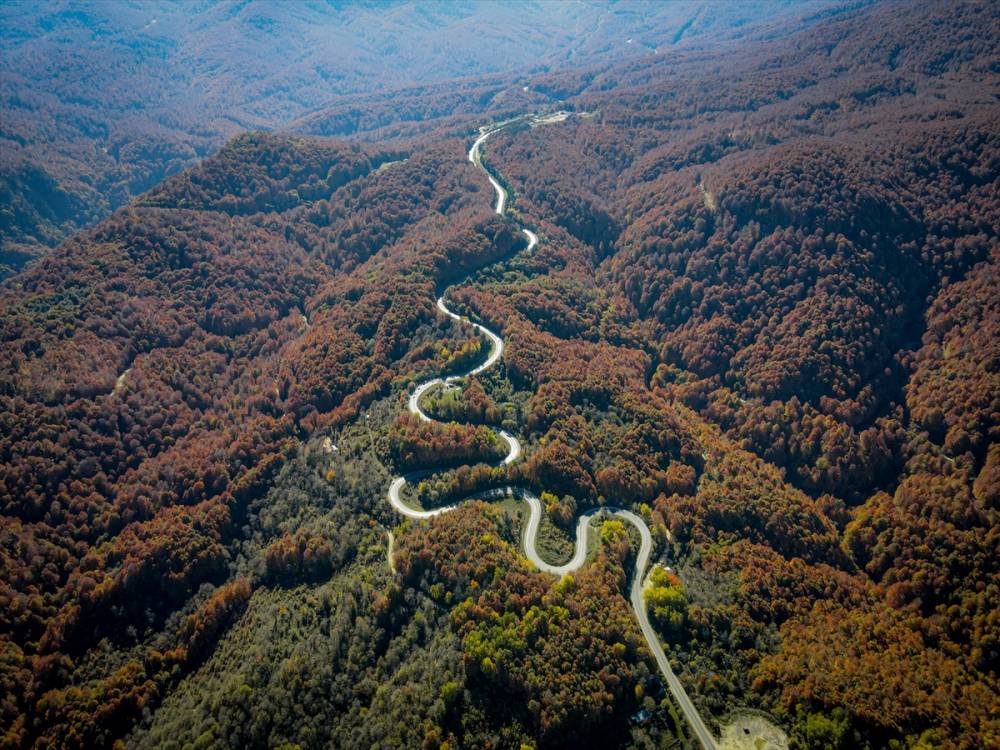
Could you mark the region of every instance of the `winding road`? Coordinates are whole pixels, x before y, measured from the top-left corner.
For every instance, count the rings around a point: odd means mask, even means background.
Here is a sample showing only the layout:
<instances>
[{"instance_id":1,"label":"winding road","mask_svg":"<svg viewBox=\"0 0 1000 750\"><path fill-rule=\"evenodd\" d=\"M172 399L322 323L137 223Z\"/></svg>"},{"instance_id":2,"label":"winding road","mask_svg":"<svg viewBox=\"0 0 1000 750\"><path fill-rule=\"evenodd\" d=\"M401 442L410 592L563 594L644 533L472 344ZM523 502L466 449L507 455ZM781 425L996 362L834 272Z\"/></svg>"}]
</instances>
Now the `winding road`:
<instances>
[{"instance_id":1,"label":"winding road","mask_svg":"<svg viewBox=\"0 0 1000 750\"><path fill-rule=\"evenodd\" d=\"M529 506L530 515L522 536L523 553L539 570L560 577L578 570L586 561L589 524L595 516L614 516L636 528L641 539L631 583L630 601L641 631L673 697L679 706L694 735L705 750L717 750L717 744L671 667L648 617L643 596L644 581L653 548L650 532L642 518L631 511L610 507L595 509L582 513L577 522L574 556L564 565L550 565L537 554L536 543L543 510L539 498L527 488L510 486L477 493L453 504L428 510L411 508L402 500L400 493L407 482L413 482L436 472L431 469L408 473L393 480L388 491L389 503L401 514L412 519L428 519L449 512L465 501L475 499L490 500L513 496L524 500ZM452 311L442 296L437 299L437 309L452 319L472 327L491 341L491 352L484 362L467 373L429 380L419 385L408 398L408 410L423 420L432 420L420 407L421 397L435 387L449 385L493 367L503 355L504 342L498 335L481 325ZM509 126L513 121L481 128L468 153L469 160L484 172L496 193L495 213L503 215L508 201L508 194L497 178L481 163L481 147L490 136ZM521 454L521 445L516 437L499 427L492 427L508 446L508 452L500 465L512 464ZM538 125L564 121L568 113L556 113L545 117L533 116L527 118L530 125ZM521 228L528 241L526 251L531 252L539 242L538 237L528 229Z\"/></svg>"}]
</instances>

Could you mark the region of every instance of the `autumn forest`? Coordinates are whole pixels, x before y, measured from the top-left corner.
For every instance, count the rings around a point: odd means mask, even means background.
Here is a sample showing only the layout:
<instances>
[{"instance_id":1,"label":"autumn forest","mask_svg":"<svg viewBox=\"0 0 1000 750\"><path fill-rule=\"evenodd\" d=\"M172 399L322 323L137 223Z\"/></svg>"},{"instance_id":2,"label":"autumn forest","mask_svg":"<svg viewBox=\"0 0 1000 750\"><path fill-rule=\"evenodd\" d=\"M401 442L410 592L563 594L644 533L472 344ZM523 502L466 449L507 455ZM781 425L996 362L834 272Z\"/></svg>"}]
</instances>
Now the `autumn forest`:
<instances>
[{"instance_id":1,"label":"autumn forest","mask_svg":"<svg viewBox=\"0 0 1000 750\"><path fill-rule=\"evenodd\" d=\"M71 163L104 164L86 127L58 145L61 191L32 171L46 141L27 117L58 125L43 96L19 90L38 55L9 8L0 43L22 56L0 65L0 220L0 507L0 748L706 748L644 636L630 594L644 538L609 510L635 514L652 539L641 602L672 670L719 748L906 750L1000 748L1000 11L987 2L826 2L776 7L766 19L742 4L681 3L662 11L631 3L575 9L575 28L595 28L584 44L553 35L551 55L534 38L510 61L477 58L476 68L361 85L362 73L323 79L345 93L325 98L289 70L279 104L225 127L203 101L174 129L144 121L137 141L120 120L119 147L166 138L177 152L138 177L139 161L119 160L118 194ZM537 495L542 510L533 542L549 564L569 565L581 532L586 562L561 578L538 569L525 555L529 503L497 490L515 485ZM415 516L400 515L386 497L395 476L408 476L400 498ZM467 377L497 346L466 317L503 338L498 362ZM406 2L391 21L429 32ZM74 128L107 104L80 99ZM509 9L483 32L502 46ZM607 45L628 31L628 55ZM455 376L414 396L418 384ZM485 132L478 161L469 148Z\"/></svg>"}]
</instances>

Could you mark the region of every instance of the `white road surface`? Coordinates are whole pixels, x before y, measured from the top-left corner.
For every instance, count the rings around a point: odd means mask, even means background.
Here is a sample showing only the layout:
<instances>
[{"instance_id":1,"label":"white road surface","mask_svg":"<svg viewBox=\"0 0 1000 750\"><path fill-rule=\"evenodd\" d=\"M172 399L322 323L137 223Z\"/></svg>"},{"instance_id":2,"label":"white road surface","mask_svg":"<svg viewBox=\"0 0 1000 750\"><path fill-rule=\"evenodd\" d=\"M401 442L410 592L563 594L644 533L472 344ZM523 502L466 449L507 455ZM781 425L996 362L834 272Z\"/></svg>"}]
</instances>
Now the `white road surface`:
<instances>
[{"instance_id":1,"label":"white road surface","mask_svg":"<svg viewBox=\"0 0 1000 750\"><path fill-rule=\"evenodd\" d=\"M389 503L401 514L412 519L428 519L449 512L466 500L479 499L489 500L513 496L523 499L529 507L529 518L523 532L522 545L525 555L539 570L560 578L581 568L586 561L589 523L595 516L612 515L636 527L640 537L640 545L631 582L630 601L641 631L673 697L681 709L694 735L705 750L717 750L716 742L670 665L656 634L649 621L643 596L643 587L652 552L652 539L648 528L642 518L631 511L615 508L594 509L582 514L577 522L574 556L564 565L554 565L542 560L535 548L543 510L540 500L533 492L524 488L510 486L478 493L453 504L428 510L412 508L404 503L400 495L405 484L433 474L434 469L408 473L393 480L388 491ZM432 379L420 384L409 397L408 410L427 422L432 420L420 407L420 400L430 389L458 381L493 367L502 357L505 343L496 333L448 309L443 296L437 299L437 307L443 314L472 327L491 341L491 352L482 364L464 374ZM497 214L503 215L508 198L506 190L481 162L481 148L486 139L506 126L502 125L482 129L468 152L468 159L486 174L497 195L495 209ZM516 437L499 428L493 428L508 445L508 453L501 464L511 464L521 456L521 446ZM566 120L566 112L544 117L531 116L529 124L546 124ZM528 240L527 252L533 250L538 244L538 237L530 230L521 228Z\"/></svg>"},{"instance_id":2,"label":"white road surface","mask_svg":"<svg viewBox=\"0 0 1000 750\"><path fill-rule=\"evenodd\" d=\"M507 192L498 181L481 163L481 147L487 138L497 132L501 127L488 130L482 131L480 136L475 140L470 149L468 157L471 162L483 170L497 194L495 209L495 213L502 215L504 212L507 200Z\"/></svg>"}]
</instances>

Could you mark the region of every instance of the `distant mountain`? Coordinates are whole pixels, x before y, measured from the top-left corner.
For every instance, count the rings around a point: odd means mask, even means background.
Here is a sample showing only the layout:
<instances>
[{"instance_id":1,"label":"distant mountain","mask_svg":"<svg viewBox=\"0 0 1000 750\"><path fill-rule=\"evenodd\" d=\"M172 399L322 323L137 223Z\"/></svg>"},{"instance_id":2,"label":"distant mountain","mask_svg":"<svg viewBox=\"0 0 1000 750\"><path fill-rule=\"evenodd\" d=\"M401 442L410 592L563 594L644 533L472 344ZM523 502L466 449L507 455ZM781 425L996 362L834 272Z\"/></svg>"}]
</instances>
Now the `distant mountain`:
<instances>
[{"instance_id":1,"label":"distant mountain","mask_svg":"<svg viewBox=\"0 0 1000 750\"><path fill-rule=\"evenodd\" d=\"M69 236L219 147L226 139L246 129L274 129L344 96L368 96L359 106L393 111L402 87L494 75L494 87L472 103L477 113L490 109L495 94L529 73L647 56L658 48L735 36L757 28L781 27L783 18L804 9L787 3L731 3L713 7L694 2L665 3L455 2L336 3L332 2L130 2L99 3L64 0L52 3L10 2L0 9L0 179L0 279ZM436 92L437 97L462 84L447 83ZM828 7L828 1L804 7Z\"/></svg>"}]
</instances>

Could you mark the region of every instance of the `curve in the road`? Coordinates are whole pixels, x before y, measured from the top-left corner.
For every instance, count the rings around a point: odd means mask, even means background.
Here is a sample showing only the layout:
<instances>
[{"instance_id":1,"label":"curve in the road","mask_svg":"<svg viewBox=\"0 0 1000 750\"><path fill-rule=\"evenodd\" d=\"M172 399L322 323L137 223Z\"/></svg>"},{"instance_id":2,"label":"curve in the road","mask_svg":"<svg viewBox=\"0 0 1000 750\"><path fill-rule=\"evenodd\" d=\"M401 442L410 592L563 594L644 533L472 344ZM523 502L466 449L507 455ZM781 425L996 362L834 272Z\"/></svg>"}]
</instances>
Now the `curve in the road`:
<instances>
[{"instance_id":1,"label":"curve in the road","mask_svg":"<svg viewBox=\"0 0 1000 750\"><path fill-rule=\"evenodd\" d=\"M630 601L642 633L672 694L682 711L694 735L706 750L717 750L716 742L672 669L649 621L643 596L643 584L652 551L652 539L648 528L642 518L631 511L615 508L595 509L582 514L577 523L574 556L564 565L553 565L541 559L535 547L542 515L542 506L538 497L527 488L511 486L480 492L453 504L428 510L412 508L403 501L400 493L407 482L413 482L434 473L434 469L407 473L394 479L388 489L388 499L393 508L408 518L427 519L449 512L465 501L475 499L495 499L512 496L522 498L529 506L529 517L522 536L523 553L539 570L560 577L580 569L586 560L589 523L595 516L612 515L630 524L638 531L641 540L631 584ZM505 346L502 338L484 326L452 311L442 296L437 299L437 310L454 320L471 326L491 342L491 352L483 363L463 374L431 379L418 385L409 397L407 410L425 421L433 421L420 407L420 399L431 389L452 384L493 367L501 358ZM469 160L485 173L497 195L494 210L499 216L504 213L509 195L497 178L482 164L481 147L488 138L511 123L498 125L481 128L468 153ZM517 438L499 427L492 427L508 446L508 452L501 464L510 464L521 455L521 446ZM538 243L538 237L528 229L521 228L528 241L527 251L531 251ZM529 119L535 124L561 121L565 116L558 119L533 117Z\"/></svg>"}]
</instances>

